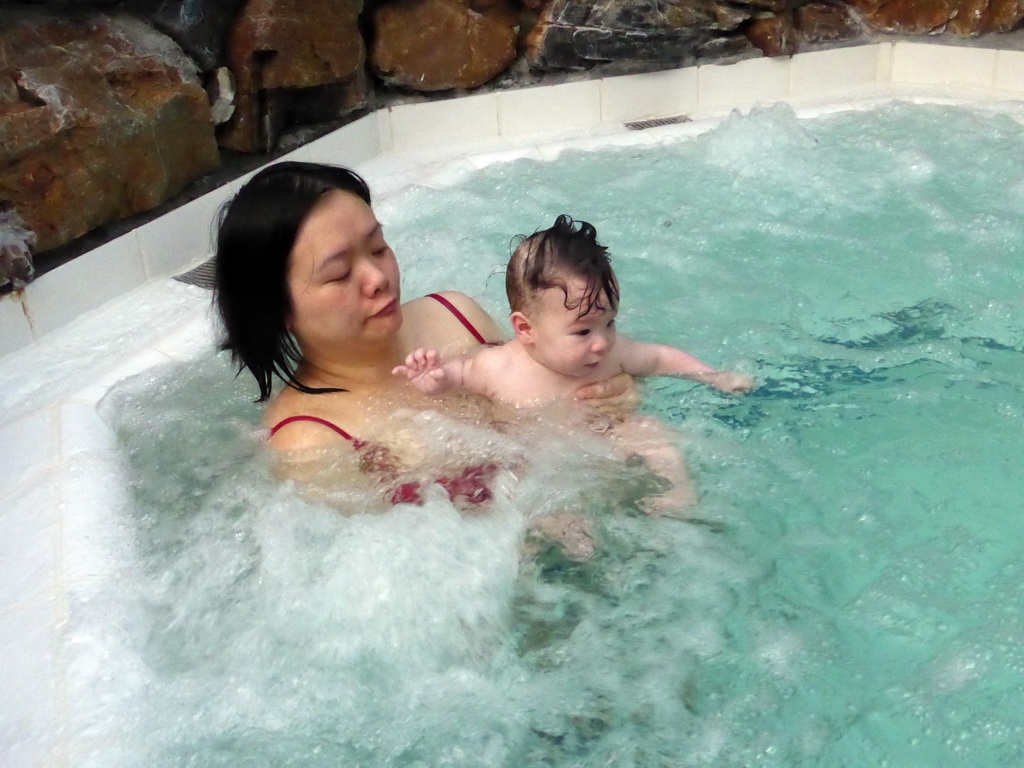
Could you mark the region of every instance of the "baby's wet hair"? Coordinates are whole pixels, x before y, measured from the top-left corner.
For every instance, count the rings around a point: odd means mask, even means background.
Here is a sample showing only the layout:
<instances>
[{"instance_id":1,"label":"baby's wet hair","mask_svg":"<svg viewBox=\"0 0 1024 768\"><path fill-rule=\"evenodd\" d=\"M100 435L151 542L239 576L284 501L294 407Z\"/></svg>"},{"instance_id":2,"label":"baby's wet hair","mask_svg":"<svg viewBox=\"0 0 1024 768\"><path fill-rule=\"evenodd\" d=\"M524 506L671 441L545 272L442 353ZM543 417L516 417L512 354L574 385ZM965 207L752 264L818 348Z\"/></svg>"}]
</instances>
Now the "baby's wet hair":
<instances>
[{"instance_id":1,"label":"baby's wet hair","mask_svg":"<svg viewBox=\"0 0 1024 768\"><path fill-rule=\"evenodd\" d=\"M561 289L566 296L566 309L578 309L578 317L583 317L596 308L602 310L616 310L619 300L619 288L608 254L608 249L598 243L596 229L592 224L563 214L557 217L553 226L528 236L522 235L516 237L520 240L512 255L506 273L506 292L511 310L526 312L541 290L552 288ZM586 281L587 288L579 303L571 304L564 278L565 274ZM602 297L608 302L608 306L602 305Z\"/></svg>"}]
</instances>

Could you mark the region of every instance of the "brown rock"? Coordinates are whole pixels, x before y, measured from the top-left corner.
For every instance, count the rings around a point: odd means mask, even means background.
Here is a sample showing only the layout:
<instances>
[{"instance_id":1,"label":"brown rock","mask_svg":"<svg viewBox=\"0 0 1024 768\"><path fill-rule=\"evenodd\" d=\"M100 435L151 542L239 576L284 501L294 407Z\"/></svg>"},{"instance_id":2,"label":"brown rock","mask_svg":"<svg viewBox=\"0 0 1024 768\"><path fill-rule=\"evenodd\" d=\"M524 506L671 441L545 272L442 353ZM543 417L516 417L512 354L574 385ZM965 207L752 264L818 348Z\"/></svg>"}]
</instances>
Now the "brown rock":
<instances>
[{"instance_id":1,"label":"brown rock","mask_svg":"<svg viewBox=\"0 0 1024 768\"><path fill-rule=\"evenodd\" d=\"M853 39L861 35L860 25L852 18L848 5L840 4L830 4L814 2L794 9L794 24L799 32L801 40L811 43L833 42Z\"/></svg>"},{"instance_id":2,"label":"brown rock","mask_svg":"<svg viewBox=\"0 0 1024 768\"><path fill-rule=\"evenodd\" d=\"M917 34L944 32L961 35L976 35L984 33L1011 30L1018 26L1024 17L1024 3L1019 0L892 0L888 3L881 0L847 0L861 11L867 24L882 31Z\"/></svg>"},{"instance_id":3,"label":"brown rock","mask_svg":"<svg viewBox=\"0 0 1024 768\"><path fill-rule=\"evenodd\" d=\"M222 146L245 152L266 152L273 148L281 130L299 109L315 120L326 120L338 117L368 104L364 69L365 47L357 24L363 0L248 0L233 25L226 50L227 65L235 77L236 96L235 113L217 134Z\"/></svg>"},{"instance_id":4,"label":"brown rock","mask_svg":"<svg viewBox=\"0 0 1024 768\"><path fill-rule=\"evenodd\" d=\"M988 4L988 0L959 0L956 8L945 29L949 33L961 35L978 35L982 30L984 17Z\"/></svg>"},{"instance_id":5,"label":"brown rock","mask_svg":"<svg viewBox=\"0 0 1024 768\"><path fill-rule=\"evenodd\" d=\"M7 200L36 239L36 252L45 251L75 238L104 223L152 208L180 192L189 182L215 168L219 162L207 98L192 65L168 39L137 21L97 16L52 20L29 14L0 12L0 78L9 77L16 83L14 102L9 88L0 89L5 95L0 101L0 199Z\"/></svg>"},{"instance_id":6,"label":"brown rock","mask_svg":"<svg viewBox=\"0 0 1024 768\"><path fill-rule=\"evenodd\" d=\"M795 54L798 47L798 34L791 20L785 16L772 16L774 17L759 18L752 21L745 30L745 34L752 44L763 52L765 56L772 57Z\"/></svg>"},{"instance_id":7,"label":"brown rock","mask_svg":"<svg viewBox=\"0 0 1024 768\"><path fill-rule=\"evenodd\" d=\"M988 7L984 15L983 32L1005 32L1010 31L1018 27L1024 19L1024 0L990 0Z\"/></svg>"},{"instance_id":8,"label":"brown rock","mask_svg":"<svg viewBox=\"0 0 1024 768\"><path fill-rule=\"evenodd\" d=\"M379 6L374 13L374 42L370 55L371 69L387 83L422 91L434 91L455 88L473 88L489 81L506 69L516 58L518 14L515 5L509 0L467 0L434 0L399 0Z\"/></svg>"}]
</instances>

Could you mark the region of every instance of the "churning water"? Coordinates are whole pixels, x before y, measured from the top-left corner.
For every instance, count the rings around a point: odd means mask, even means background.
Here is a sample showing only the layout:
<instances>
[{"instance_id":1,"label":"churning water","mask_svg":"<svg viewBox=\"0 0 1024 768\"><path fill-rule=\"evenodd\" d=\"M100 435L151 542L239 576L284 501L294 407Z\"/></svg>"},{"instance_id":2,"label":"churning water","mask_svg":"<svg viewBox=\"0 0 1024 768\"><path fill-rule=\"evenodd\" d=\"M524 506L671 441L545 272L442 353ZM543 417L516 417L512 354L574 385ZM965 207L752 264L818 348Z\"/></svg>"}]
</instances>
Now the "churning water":
<instances>
[{"instance_id":1,"label":"churning water","mask_svg":"<svg viewBox=\"0 0 1024 768\"><path fill-rule=\"evenodd\" d=\"M535 430L528 445L503 445L508 436L413 415L410 422L467 455L495 448L532 454L531 472L502 476L497 500L486 514L462 515L442 496L382 514L341 516L272 480L247 380L232 380L226 361L212 357L197 368L161 368L118 386L103 404L133 475L133 499L123 513L133 527L137 559L124 626L129 654L112 662L96 716L116 721L122 743L94 747L96 765L293 766L1018 766L1024 762L1024 488L1021 483L1024 361L1024 128L1010 115L947 106L895 105L803 121L783 106L732 117L708 133L681 141L493 165L446 189L412 188L377 208L403 267L406 297L451 287L479 296L498 318L504 315L501 273L512 235L549 226L560 212L591 221L612 254L622 285L621 331L639 338L679 345L711 363L755 373L762 386L740 399L667 378L646 383L644 408L676 427L703 496L691 522L647 517L636 510L649 479L593 444ZM579 564L546 550L520 561L520 541L531 513L575 505L588 509L599 535L598 554Z\"/></svg>"}]
</instances>

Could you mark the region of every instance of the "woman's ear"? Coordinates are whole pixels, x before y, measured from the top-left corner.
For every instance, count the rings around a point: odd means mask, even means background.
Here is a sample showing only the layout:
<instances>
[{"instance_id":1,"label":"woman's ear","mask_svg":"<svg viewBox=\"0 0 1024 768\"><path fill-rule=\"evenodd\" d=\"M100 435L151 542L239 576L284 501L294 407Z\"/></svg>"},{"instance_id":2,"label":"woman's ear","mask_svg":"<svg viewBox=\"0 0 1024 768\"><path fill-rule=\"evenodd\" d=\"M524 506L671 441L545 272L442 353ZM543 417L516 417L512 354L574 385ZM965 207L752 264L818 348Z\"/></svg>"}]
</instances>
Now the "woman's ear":
<instances>
[{"instance_id":1,"label":"woman's ear","mask_svg":"<svg viewBox=\"0 0 1024 768\"><path fill-rule=\"evenodd\" d=\"M512 313L510 317L513 330L516 337L522 344L527 345L532 344L533 340L533 327L528 317L521 312L517 311Z\"/></svg>"}]
</instances>

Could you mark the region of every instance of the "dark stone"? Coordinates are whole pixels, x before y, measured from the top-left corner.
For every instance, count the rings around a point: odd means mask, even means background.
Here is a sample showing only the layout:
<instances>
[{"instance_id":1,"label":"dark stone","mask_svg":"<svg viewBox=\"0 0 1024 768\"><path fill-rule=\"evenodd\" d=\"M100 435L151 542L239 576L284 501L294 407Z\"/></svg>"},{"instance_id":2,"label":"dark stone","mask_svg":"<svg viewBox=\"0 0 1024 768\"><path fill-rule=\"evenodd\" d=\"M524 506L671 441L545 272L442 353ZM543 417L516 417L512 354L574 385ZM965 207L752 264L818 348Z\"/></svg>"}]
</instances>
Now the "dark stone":
<instances>
[{"instance_id":1,"label":"dark stone","mask_svg":"<svg viewBox=\"0 0 1024 768\"><path fill-rule=\"evenodd\" d=\"M221 63L223 50L230 24L244 0L163 0L153 14L152 19L155 26L177 42L180 47L194 59L201 70L208 72L213 70Z\"/></svg>"},{"instance_id":2,"label":"dark stone","mask_svg":"<svg viewBox=\"0 0 1024 768\"><path fill-rule=\"evenodd\" d=\"M35 276L31 252L36 240L34 233L27 229L17 212L10 208L0 207L0 295L22 288Z\"/></svg>"},{"instance_id":3,"label":"dark stone","mask_svg":"<svg viewBox=\"0 0 1024 768\"><path fill-rule=\"evenodd\" d=\"M587 69L599 62L660 60L681 62L706 55L709 51L723 47L733 50L741 50L749 45L735 33L755 12L750 8L704 0L554 0L544 9L527 38L526 55L531 65L539 69Z\"/></svg>"}]
</instances>

